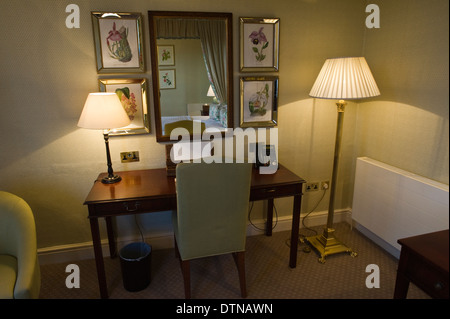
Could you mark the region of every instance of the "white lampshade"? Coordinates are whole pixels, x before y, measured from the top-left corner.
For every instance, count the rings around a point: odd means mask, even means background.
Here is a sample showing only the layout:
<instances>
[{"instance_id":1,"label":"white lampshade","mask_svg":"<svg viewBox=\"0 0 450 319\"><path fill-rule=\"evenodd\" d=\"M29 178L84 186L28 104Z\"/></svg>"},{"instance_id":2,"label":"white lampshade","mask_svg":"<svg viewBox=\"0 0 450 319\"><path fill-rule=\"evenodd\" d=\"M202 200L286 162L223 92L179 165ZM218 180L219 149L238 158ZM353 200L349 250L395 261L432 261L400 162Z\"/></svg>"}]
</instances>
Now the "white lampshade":
<instances>
[{"instance_id":1,"label":"white lampshade","mask_svg":"<svg viewBox=\"0 0 450 319\"><path fill-rule=\"evenodd\" d=\"M364 57L349 57L345 58L335 58L326 60L309 94L312 97L327 99L361 99L380 95L380 92Z\"/></svg>"},{"instance_id":2,"label":"white lampshade","mask_svg":"<svg viewBox=\"0 0 450 319\"><path fill-rule=\"evenodd\" d=\"M78 123L79 127L90 129L101 129L105 130L123 127L129 125L131 121L129 117L126 113L117 95L118 94L107 92L89 93Z\"/></svg>"},{"instance_id":3,"label":"white lampshade","mask_svg":"<svg viewBox=\"0 0 450 319\"><path fill-rule=\"evenodd\" d=\"M207 94L208 97L215 97L215 94L213 90L211 85L210 84Z\"/></svg>"}]
</instances>

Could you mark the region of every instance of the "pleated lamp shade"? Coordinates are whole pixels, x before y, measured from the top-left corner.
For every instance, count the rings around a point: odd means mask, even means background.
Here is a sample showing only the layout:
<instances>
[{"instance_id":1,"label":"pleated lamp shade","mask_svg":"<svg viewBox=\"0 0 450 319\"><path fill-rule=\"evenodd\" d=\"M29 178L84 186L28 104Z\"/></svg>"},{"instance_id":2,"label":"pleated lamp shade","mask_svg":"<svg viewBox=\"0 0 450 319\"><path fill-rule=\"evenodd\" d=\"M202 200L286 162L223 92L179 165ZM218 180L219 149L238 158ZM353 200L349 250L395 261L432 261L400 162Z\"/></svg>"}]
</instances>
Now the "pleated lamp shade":
<instances>
[{"instance_id":1,"label":"pleated lamp shade","mask_svg":"<svg viewBox=\"0 0 450 319\"><path fill-rule=\"evenodd\" d=\"M92 129L101 129L105 130L123 127L129 125L131 121L129 117L126 113L116 93L102 92L90 93L87 98L83 110L79 119L78 126L83 128Z\"/></svg>"},{"instance_id":2,"label":"pleated lamp shade","mask_svg":"<svg viewBox=\"0 0 450 319\"><path fill-rule=\"evenodd\" d=\"M364 57L347 57L345 58L339 58L327 59L324 64L309 94L312 97L326 99L337 99L342 100L366 98L380 95L380 92Z\"/></svg>"}]
</instances>

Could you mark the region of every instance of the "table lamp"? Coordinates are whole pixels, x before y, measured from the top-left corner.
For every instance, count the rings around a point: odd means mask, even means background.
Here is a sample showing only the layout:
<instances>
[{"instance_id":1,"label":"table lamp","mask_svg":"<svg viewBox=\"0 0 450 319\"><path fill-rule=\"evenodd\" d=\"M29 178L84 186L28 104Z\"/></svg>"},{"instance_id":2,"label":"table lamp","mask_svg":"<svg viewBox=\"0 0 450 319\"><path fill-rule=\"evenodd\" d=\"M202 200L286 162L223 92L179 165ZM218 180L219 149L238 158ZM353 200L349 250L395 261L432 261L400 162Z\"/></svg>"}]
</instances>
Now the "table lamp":
<instances>
[{"instance_id":1,"label":"table lamp","mask_svg":"<svg viewBox=\"0 0 450 319\"><path fill-rule=\"evenodd\" d=\"M335 58L326 60L309 94L312 98L333 99L339 100L336 104L338 113L333 168L330 189L330 194L327 223L322 234L316 236L308 237L304 240L313 247L320 255L319 262L325 263L325 256L343 252L348 252L353 256L357 255L351 249L337 240L334 235L333 223L335 194L340 153L344 112L346 103L345 100L356 99L362 99L380 95L380 92L364 57L348 57L344 58Z\"/></svg>"},{"instance_id":2,"label":"table lamp","mask_svg":"<svg viewBox=\"0 0 450 319\"><path fill-rule=\"evenodd\" d=\"M115 183L120 181L121 177L113 173L108 140L110 130L126 126L131 122L122 105L118 97L115 93L99 92L89 94L78 122L78 126L83 128L90 129L103 130L103 132L106 148L108 172L108 176L102 179L102 183L109 184Z\"/></svg>"},{"instance_id":3,"label":"table lamp","mask_svg":"<svg viewBox=\"0 0 450 319\"><path fill-rule=\"evenodd\" d=\"M212 85L210 85L208 90L207 95L209 97L213 97L213 101L214 103L218 103L218 101L216 97L215 93L212 87Z\"/></svg>"}]
</instances>

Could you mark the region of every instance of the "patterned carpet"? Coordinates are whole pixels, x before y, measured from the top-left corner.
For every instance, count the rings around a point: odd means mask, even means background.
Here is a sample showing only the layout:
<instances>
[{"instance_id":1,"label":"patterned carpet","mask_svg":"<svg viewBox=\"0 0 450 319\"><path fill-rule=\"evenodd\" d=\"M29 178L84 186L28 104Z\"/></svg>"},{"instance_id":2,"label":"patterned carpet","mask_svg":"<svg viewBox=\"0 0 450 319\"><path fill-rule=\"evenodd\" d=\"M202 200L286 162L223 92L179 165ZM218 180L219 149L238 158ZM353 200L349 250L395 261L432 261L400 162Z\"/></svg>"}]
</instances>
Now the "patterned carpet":
<instances>
[{"instance_id":1,"label":"patterned carpet","mask_svg":"<svg viewBox=\"0 0 450 319\"><path fill-rule=\"evenodd\" d=\"M246 268L248 299L392 299L396 276L397 260L376 245L346 223L335 224L336 235L339 239L358 253L358 257L352 257L345 253L328 256L324 264L318 263L318 256L313 252L303 252L304 244L299 245L297 267L292 269L288 266L289 256L289 240L290 232L275 232L271 238L262 235L247 237ZM105 264L108 288L110 299L177 299L184 298L184 291L181 270L173 249L152 251L151 282L146 289L136 292L129 292L123 288L119 258L105 258ZM237 270L231 255L196 260L191 262L191 290L193 299L241 299ZM80 288L68 289L65 285L66 276L65 269L68 263L41 266L42 282L40 299L99 299L99 293L94 260L72 261L80 267ZM365 267L370 264L377 264L380 270L380 288L366 288L366 279L369 275ZM429 297L414 285L410 285L407 299L429 299ZM314 234L301 228L301 233L308 236ZM313 228L321 233L321 226Z\"/></svg>"}]
</instances>

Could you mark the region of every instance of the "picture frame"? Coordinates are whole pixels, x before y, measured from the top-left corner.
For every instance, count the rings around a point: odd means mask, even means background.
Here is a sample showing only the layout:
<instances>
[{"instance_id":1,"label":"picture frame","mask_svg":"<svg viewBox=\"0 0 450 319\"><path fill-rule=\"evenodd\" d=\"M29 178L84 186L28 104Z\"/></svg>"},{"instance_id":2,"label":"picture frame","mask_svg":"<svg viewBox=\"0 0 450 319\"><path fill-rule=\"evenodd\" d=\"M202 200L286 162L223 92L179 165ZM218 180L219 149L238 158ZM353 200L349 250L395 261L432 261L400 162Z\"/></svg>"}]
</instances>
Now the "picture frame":
<instances>
[{"instance_id":1,"label":"picture frame","mask_svg":"<svg viewBox=\"0 0 450 319\"><path fill-rule=\"evenodd\" d=\"M91 12L94 38L97 72L98 74L115 73L141 73L145 72L143 45L142 16L140 13L119 13L97 12Z\"/></svg>"},{"instance_id":2,"label":"picture frame","mask_svg":"<svg viewBox=\"0 0 450 319\"><path fill-rule=\"evenodd\" d=\"M101 92L115 92L120 100L130 118L131 122L128 126L111 131L109 135L112 136L117 136L141 134L145 134L150 133L150 114L147 102L148 97L147 94L147 80L144 78L129 78L125 79L99 79L99 88Z\"/></svg>"},{"instance_id":3,"label":"picture frame","mask_svg":"<svg viewBox=\"0 0 450 319\"><path fill-rule=\"evenodd\" d=\"M248 18L240 17L240 70L243 72L273 72L279 70L279 36L280 18Z\"/></svg>"},{"instance_id":4,"label":"picture frame","mask_svg":"<svg viewBox=\"0 0 450 319\"><path fill-rule=\"evenodd\" d=\"M161 66L174 66L175 64L175 50L174 45L159 45L157 46L158 58L158 65Z\"/></svg>"},{"instance_id":5,"label":"picture frame","mask_svg":"<svg viewBox=\"0 0 450 319\"><path fill-rule=\"evenodd\" d=\"M158 71L159 73L159 85L160 89L175 89L176 87L176 74L175 69L162 69Z\"/></svg>"},{"instance_id":6,"label":"picture frame","mask_svg":"<svg viewBox=\"0 0 450 319\"><path fill-rule=\"evenodd\" d=\"M240 127L273 127L277 125L278 92L278 77L274 76L263 76L259 77L240 77Z\"/></svg>"}]
</instances>

